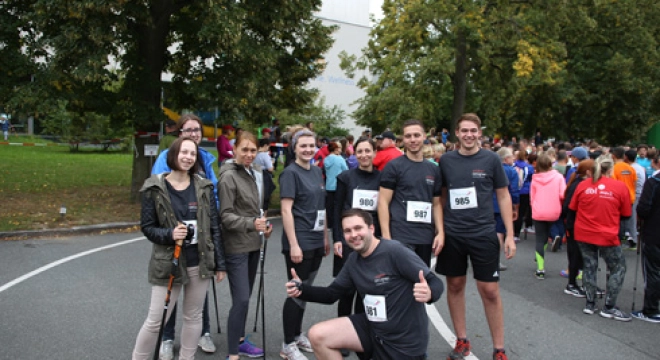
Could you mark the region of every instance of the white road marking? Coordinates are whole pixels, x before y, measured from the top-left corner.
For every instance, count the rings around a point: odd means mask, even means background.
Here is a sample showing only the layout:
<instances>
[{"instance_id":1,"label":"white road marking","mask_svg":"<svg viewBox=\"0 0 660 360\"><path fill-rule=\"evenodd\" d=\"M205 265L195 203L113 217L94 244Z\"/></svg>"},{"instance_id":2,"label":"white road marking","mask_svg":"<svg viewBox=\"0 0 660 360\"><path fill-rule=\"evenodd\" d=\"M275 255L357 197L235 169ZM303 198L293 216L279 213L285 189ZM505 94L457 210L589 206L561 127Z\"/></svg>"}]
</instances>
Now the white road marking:
<instances>
[{"instance_id":1,"label":"white road marking","mask_svg":"<svg viewBox=\"0 0 660 360\"><path fill-rule=\"evenodd\" d=\"M426 308L429 319L433 325L444 339L448 342L452 349L455 347L457 338L453 332L449 328L438 311L436 307L432 304L426 304ZM470 360L479 360L472 351L469 356L465 357L465 359ZM435 268L436 259L431 260L431 268Z\"/></svg>"},{"instance_id":2,"label":"white road marking","mask_svg":"<svg viewBox=\"0 0 660 360\"><path fill-rule=\"evenodd\" d=\"M143 236L136 238L127 240L93 249L78 253L61 259L50 263L17 278L1 286L0 287L0 293L14 286L43 272L52 268L76 259L85 256L101 251L112 248L146 239L147 238Z\"/></svg>"}]
</instances>

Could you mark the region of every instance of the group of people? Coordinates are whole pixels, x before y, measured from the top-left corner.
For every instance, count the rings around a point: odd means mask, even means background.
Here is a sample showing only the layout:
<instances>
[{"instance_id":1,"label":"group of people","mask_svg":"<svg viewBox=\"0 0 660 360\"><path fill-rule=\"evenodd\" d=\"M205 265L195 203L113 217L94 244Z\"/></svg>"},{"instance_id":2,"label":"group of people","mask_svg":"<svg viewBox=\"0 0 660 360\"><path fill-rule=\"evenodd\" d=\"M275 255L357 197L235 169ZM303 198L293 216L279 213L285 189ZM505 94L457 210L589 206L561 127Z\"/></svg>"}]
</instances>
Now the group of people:
<instances>
[{"instance_id":1,"label":"group of people","mask_svg":"<svg viewBox=\"0 0 660 360\"><path fill-rule=\"evenodd\" d=\"M425 359L429 336L425 304L437 301L446 288L436 273L445 276L448 307L457 341L447 359L462 359L470 354L465 303L468 261L481 297L493 344L493 359L506 359L502 302L499 289L500 271L506 270L499 257L514 258L519 235L536 230L536 278L545 279L544 257L547 246L556 251L566 234L569 283L564 292L586 298L585 313L596 313L598 253L605 258L609 273L605 302L599 315L624 321L631 318L616 307L616 299L626 272L620 239L628 233L632 243L639 243L633 224L620 228L619 218L627 219L636 210L644 221L641 231L646 291L643 309L632 315L644 320L660 322L658 308L660 246L652 236L660 215L656 185L660 178L652 176L634 198L624 182L610 178L616 171L619 149L612 149L613 160L603 157L589 161L587 150L578 146L571 151L533 146L525 141L490 151L482 141L481 121L476 114L465 114L457 121L454 134L458 141L445 153L446 131L432 145L420 120L408 120L402 125L402 150L398 149L396 136L388 130L381 135L380 145L368 134L356 140L320 142L310 126L297 128L287 135L286 164L279 178L282 224L281 250L286 263L286 298L282 311L283 341L279 356L291 360L306 360L302 352L314 352L317 359L339 359L354 350L361 359ZM177 124L179 137L161 154L143 188L142 230L154 246L148 275L153 287L149 314L137 338L133 359L146 359L156 345L175 245L182 245L182 259L171 290L175 303L182 286L184 290L180 359L193 359L196 347L211 349L205 338L209 332L206 295L210 279L229 278L232 304L228 320L228 359L264 356L263 350L246 339L244 328L262 243L272 232L266 221L269 170L255 164L255 157L267 151L269 143L244 130L236 136L229 158L223 159L217 179L212 167L215 158L200 147L202 123L193 115L185 115ZM338 303L337 318L316 324L305 334L302 327L307 302ZM333 282L327 286L314 285L323 258L333 252ZM163 336L160 359L169 359L173 336ZM428 157L428 146L441 145L443 149ZM192 238L185 233L190 223L196 230ZM173 319L176 310L169 306L165 317ZM654 154L653 168L660 169L658 157ZM581 274L584 288L576 284Z\"/></svg>"}]
</instances>

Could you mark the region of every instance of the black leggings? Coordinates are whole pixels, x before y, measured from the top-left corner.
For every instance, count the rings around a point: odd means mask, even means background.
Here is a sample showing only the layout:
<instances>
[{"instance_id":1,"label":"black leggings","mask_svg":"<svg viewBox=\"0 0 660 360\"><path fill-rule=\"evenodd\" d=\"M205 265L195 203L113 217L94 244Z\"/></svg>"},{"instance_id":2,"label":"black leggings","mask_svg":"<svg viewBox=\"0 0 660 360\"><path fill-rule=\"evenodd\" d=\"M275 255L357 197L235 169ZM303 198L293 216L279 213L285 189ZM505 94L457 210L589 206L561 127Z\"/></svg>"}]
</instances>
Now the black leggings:
<instances>
[{"instance_id":1,"label":"black leggings","mask_svg":"<svg viewBox=\"0 0 660 360\"><path fill-rule=\"evenodd\" d=\"M301 263L296 264L292 262L288 251L282 251L285 257L286 267L287 279L291 280L291 268L294 268L298 276L305 285L312 285L319 269L324 255L325 248L320 248L303 252L303 259ZM284 338L286 345L295 341L295 337L302 333L302 323L305 310L306 302L295 298L287 298L283 307L282 316L283 322Z\"/></svg>"},{"instance_id":2,"label":"black leggings","mask_svg":"<svg viewBox=\"0 0 660 360\"><path fill-rule=\"evenodd\" d=\"M526 226L531 226L533 223L532 219L532 215L530 203L530 198L529 194L520 194L519 211L518 217L514 223L514 232L515 236L519 236L523 226L523 220Z\"/></svg>"},{"instance_id":3,"label":"black leggings","mask_svg":"<svg viewBox=\"0 0 660 360\"><path fill-rule=\"evenodd\" d=\"M567 234L566 238L567 240L566 244L567 248L568 268L568 284L577 286L576 281L579 271L583 269L583 260L581 251L577 243L574 238L572 230L567 230L566 233Z\"/></svg>"}]
</instances>

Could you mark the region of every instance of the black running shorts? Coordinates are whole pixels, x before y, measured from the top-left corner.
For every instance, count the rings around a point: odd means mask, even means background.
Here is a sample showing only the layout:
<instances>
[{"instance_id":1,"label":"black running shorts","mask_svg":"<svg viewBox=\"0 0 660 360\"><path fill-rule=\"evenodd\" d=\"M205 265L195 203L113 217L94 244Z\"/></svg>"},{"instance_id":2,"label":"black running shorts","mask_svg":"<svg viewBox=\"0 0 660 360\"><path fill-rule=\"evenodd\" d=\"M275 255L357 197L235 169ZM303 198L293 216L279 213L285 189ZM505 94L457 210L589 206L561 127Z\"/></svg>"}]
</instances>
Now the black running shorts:
<instances>
[{"instance_id":1,"label":"black running shorts","mask_svg":"<svg viewBox=\"0 0 660 360\"><path fill-rule=\"evenodd\" d=\"M363 355L361 359L397 360L422 360L426 359L425 355L413 356L401 353L386 344L376 335L371 330L370 323L365 314L363 313L351 315L349 317L359 338L364 351Z\"/></svg>"},{"instance_id":2,"label":"black running shorts","mask_svg":"<svg viewBox=\"0 0 660 360\"><path fill-rule=\"evenodd\" d=\"M468 256L472 265L475 279L484 282L499 282L499 266L500 246L497 236L494 232L492 235L476 237L472 236L468 237L464 236L446 235L444 247L438 256L435 270L440 274L451 277L458 277L467 275L468 260Z\"/></svg>"}]
</instances>

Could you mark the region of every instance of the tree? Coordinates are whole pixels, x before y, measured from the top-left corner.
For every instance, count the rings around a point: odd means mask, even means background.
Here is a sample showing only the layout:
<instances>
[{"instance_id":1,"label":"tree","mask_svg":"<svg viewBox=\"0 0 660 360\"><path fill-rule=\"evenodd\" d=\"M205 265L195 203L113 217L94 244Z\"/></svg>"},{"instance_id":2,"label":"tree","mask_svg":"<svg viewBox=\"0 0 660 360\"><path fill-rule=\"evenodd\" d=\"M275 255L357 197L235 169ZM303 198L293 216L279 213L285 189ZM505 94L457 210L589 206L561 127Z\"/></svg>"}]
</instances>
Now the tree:
<instances>
[{"instance_id":1,"label":"tree","mask_svg":"<svg viewBox=\"0 0 660 360\"><path fill-rule=\"evenodd\" d=\"M343 137L349 134L348 130L340 127L346 116L345 111L336 105L330 107L325 104L325 98L321 98L316 101L294 112L287 110L283 110L275 113L276 118L280 121L280 127L294 124L303 125L311 121L314 125L314 131L321 136L332 138L335 137Z\"/></svg>"},{"instance_id":2,"label":"tree","mask_svg":"<svg viewBox=\"0 0 660 360\"><path fill-rule=\"evenodd\" d=\"M225 0L204 2L188 0L151 0L139 2L120 0L91 1L87 0L54 1L50 0L9 0L0 5L0 21L10 17L19 23L17 29L26 28L31 30L20 35L32 64L40 60L41 83L36 86L24 86L13 99L34 96L36 87L48 98L64 98L68 101L67 110L82 113L93 111L111 116L111 126L118 127L129 125L136 131L157 131L163 118L161 110L161 73L173 73L171 102L178 107L192 109L218 107L225 118L244 117L249 118L270 115L274 109L299 107L309 102L314 93L303 86L322 71L315 61L331 46L331 27L326 27L312 15L321 5L321 0L275 0L267 2L252 0L239 1ZM144 144L155 142L153 137L135 137L138 156L134 159L131 196L137 200L139 189L150 170L142 150ZM126 75L119 91L109 91L107 85L117 81L117 74L112 70L111 61L115 61ZM44 105L46 111L56 108L52 103Z\"/></svg>"},{"instance_id":3,"label":"tree","mask_svg":"<svg viewBox=\"0 0 660 360\"><path fill-rule=\"evenodd\" d=\"M373 80L363 77L357 83L367 92L354 115L359 123L378 129L390 124L395 128L408 118L415 117L432 126L452 127L457 117L464 112L477 112L492 132L502 131L512 135L531 136L537 127L546 133L567 136L571 133L595 136L610 142L622 141L647 128L656 118L658 102L658 40L660 8L654 1L577 1L569 3L557 0L497 1L423 0L386 0L383 5L384 17L372 32L370 42L359 57L345 53L341 64L350 77L360 70L371 72ZM621 124L631 124L620 132Z\"/></svg>"}]
</instances>

